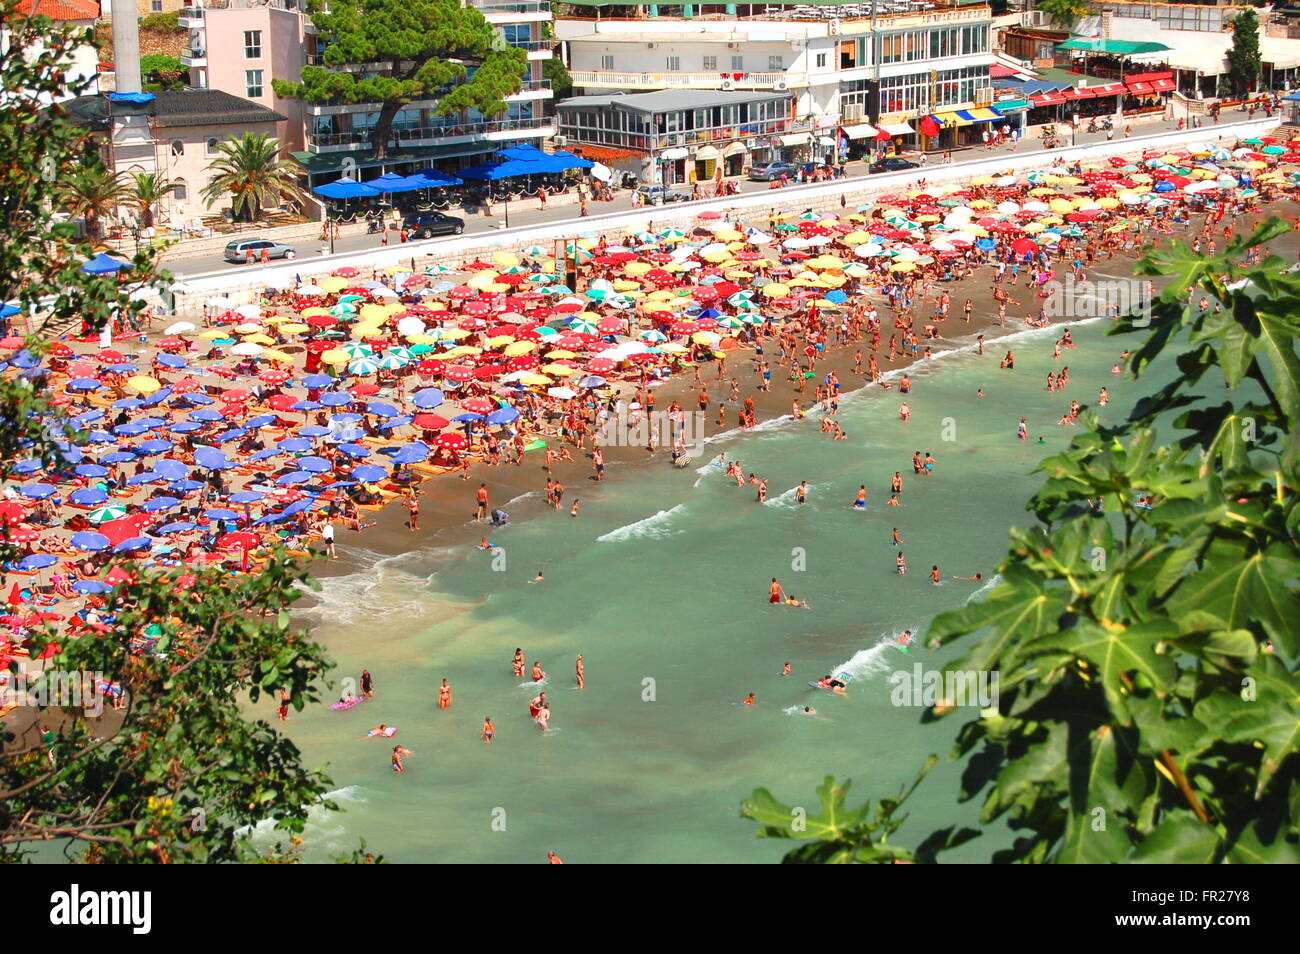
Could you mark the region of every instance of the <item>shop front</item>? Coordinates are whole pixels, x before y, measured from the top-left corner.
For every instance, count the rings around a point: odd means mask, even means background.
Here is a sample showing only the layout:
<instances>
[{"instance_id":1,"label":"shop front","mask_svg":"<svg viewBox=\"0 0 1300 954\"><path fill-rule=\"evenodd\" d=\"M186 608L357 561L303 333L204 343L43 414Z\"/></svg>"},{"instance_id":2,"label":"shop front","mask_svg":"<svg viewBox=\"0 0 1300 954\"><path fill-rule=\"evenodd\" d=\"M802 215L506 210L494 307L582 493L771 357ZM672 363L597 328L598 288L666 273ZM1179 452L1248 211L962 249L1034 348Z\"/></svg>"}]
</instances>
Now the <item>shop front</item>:
<instances>
[{"instance_id":1,"label":"shop front","mask_svg":"<svg viewBox=\"0 0 1300 954\"><path fill-rule=\"evenodd\" d=\"M925 148L932 149L954 148L981 144L984 140L984 133L990 130L990 123L1000 127L1006 122L1004 115L995 109L984 107L941 112L925 117L921 123L921 131L927 142Z\"/></svg>"},{"instance_id":2,"label":"shop front","mask_svg":"<svg viewBox=\"0 0 1300 954\"><path fill-rule=\"evenodd\" d=\"M685 148L675 147L662 151L658 156L658 171L656 176L657 182L666 186L682 184L687 181L687 171L686 167L689 154Z\"/></svg>"},{"instance_id":3,"label":"shop front","mask_svg":"<svg viewBox=\"0 0 1300 954\"><path fill-rule=\"evenodd\" d=\"M744 141L734 141L725 147L722 154L722 160L725 176L739 176L743 175L748 164L748 150Z\"/></svg>"},{"instance_id":4,"label":"shop front","mask_svg":"<svg viewBox=\"0 0 1300 954\"><path fill-rule=\"evenodd\" d=\"M718 165L722 158L722 153L718 148L712 145L705 145L697 148L693 157L693 170L694 176L692 181L707 182L714 179L717 171Z\"/></svg>"},{"instance_id":5,"label":"shop front","mask_svg":"<svg viewBox=\"0 0 1300 954\"><path fill-rule=\"evenodd\" d=\"M858 123L841 127L842 142L847 144L847 157L851 160L861 159L869 155L876 143L876 138L879 132L875 126L865 123Z\"/></svg>"}]
</instances>

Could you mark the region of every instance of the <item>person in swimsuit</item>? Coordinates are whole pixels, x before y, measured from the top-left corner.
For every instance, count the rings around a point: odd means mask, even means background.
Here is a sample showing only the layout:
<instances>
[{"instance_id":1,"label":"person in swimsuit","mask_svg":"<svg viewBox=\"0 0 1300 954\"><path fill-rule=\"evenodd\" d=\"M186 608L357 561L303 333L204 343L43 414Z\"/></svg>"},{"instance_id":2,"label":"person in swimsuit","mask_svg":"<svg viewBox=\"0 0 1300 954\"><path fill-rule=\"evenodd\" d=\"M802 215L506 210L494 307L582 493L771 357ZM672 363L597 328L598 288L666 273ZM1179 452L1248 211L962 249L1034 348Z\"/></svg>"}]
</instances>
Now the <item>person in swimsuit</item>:
<instances>
[{"instance_id":1,"label":"person in swimsuit","mask_svg":"<svg viewBox=\"0 0 1300 954\"><path fill-rule=\"evenodd\" d=\"M902 492L903 488L903 481L901 476L901 472L896 472L891 480L890 490L892 494L897 494Z\"/></svg>"},{"instance_id":2,"label":"person in swimsuit","mask_svg":"<svg viewBox=\"0 0 1300 954\"><path fill-rule=\"evenodd\" d=\"M772 578L769 590L769 604L775 604L781 602L785 599L785 593L776 578Z\"/></svg>"},{"instance_id":3,"label":"person in swimsuit","mask_svg":"<svg viewBox=\"0 0 1300 954\"><path fill-rule=\"evenodd\" d=\"M853 506L858 509L865 509L867 496L867 491L864 485L860 485Z\"/></svg>"},{"instance_id":4,"label":"person in swimsuit","mask_svg":"<svg viewBox=\"0 0 1300 954\"><path fill-rule=\"evenodd\" d=\"M540 710L547 705L546 693L543 691L529 702L529 713L531 718L536 718Z\"/></svg>"},{"instance_id":5,"label":"person in swimsuit","mask_svg":"<svg viewBox=\"0 0 1300 954\"><path fill-rule=\"evenodd\" d=\"M982 574L977 572L971 577L967 577L953 576L951 579L970 582L982 580Z\"/></svg>"},{"instance_id":6,"label":"person in swimsuit","mask_svg":"<svg viewBox=\"0 0 1300 954\"><path fill-rule=\"evenodd\" d=\"M542 682L545 678L545 674L541 667L539 662L535 661L532 667L531 673L531 677L534 682Z\"/></svg>"},{"instance_id":7,"label":"person in swimsuit","mask_svg":"<svg viewBox=\"0 0 1300 954\"><path fill-rule=\"evenodd\" d=\"M360 677L360 685L363 696L367 699L372 698L374 694L374 683L372 675L364 668Z\"/></svg>"},{"instance_id":8,"label":"person in swimsuit","mask_svg":"<svg viewBox=\"0 0 1300 954\"><path fill-rule=\"evenodd\" d=\"M583 664L583 657L579 653L575 665L575 675L579 690L585 688L585 668Z\"/></svg>"},{"instance_id":9,"label":"person in swimsuit","mask_svg":"<svg viewBox=\"0 0 1300 954\"><path fill-rule=\"evenodd\" d=\"M495 733L493 724L489 715L485 719L481 732L481 736L484 742L489 744L493 741Z\"/></svg>"},{"instance_id":10,"label":"person in swimsuit","mask_svg":"<svg viewBox=\"0 0 1300 954\"><path fill-rule=\"evenodd\" d=\"M905 575L907 566L904 553L900 552L896 558L896 568L898 575Z\"/></svg>"},{"instance_id":11,"label":"person in swimsuit","mask_svg":"<svg viewBox=\"0 0 1300 954\"><path fill-rule=\"evenodd\" d=\"M940 581L940 572L937 565L932 565L931 577L932 583L937 585Z\"/></svg>"},{"instance_id":12,"label":"person in swimsuit","mask_svg":"<svg viewBox=\"0 0 1300 954\"><path fill-rule=\"evenodd\" d=\"M751 706L755 704L756 697L755 693L751 691L746 698L742 701L741 705L747 706Z\"/></svg>"},{"instance_id":13,"label":"person in swimsuit","mask_svg":"<svg viewBox=\"0 0 1300 954\"><path fill-rule=\"evenodd\" d=\"M766 502L767 485L768 481L766 477L758 483L757 498L758 502L762 503Z\"/></svg>"},{"instance_id":14,"label":"person in swimsuit","mask_svg":"<svg viewBox=\"0 0 1300 954\"><path fill-rule=\"evenodd\" d=\"M781 676L788 676L791 672L791 663L787 661L783 665Z\"/></svg>"},{"instance_id":15,"label":"person in swimsuit","mask_svg":"<svg viewBox=\"0 0 1300 954\"><path fill-rule=\"evenodd\" d=\"M803 710L805 715L814 716L816 715L816 710L809 706L805 706Z\"/></svg>"},{"instance_id":16,"label":"person in swimsuit","mask_svg":"<svg viewBox=\"0 0 1300 954\"><path fill-rule=\"evenodd\" d=\"M438 701L439 710L446 710L451 705L452 699L452 695L448 680L444 678L439 690Z\"/></svg>"},{"instance_id":17,"label":"person in swimsuit","mask_svg":"<svg viewBox=\"0 0 1300 954\"><path fill-rule=\"evenodd\" d=\"M517 648L513 658L513 673L515 677L523 678L525 671L525 658L521 648Z\"/></svg>"},{"instance_id":18,"label":"person in swimsuit","mask_svg":"<svg viewBox=\"0 0 1300 954\"><path fill-rule=\"evenodd\" d=\"M549 720L551 716L551 711L548 705L543 705L536 715L535 721L544 733L548 728Z\"/></svg>"},{"instance_id":19,"label":"person in swimsuit","mask_svg":"<svg viewBox=\"0 0 1300 954\"><path fill-rule=\"evenodd\" d=\"M411 751L400 746L395 746L392 753L392 765L393 771L400 773L404 772L404 766L402 760L402 756L412 754Z\"/></svg>"},{"instance_id":20,"label":"person in swimsuit","mask_svg":"<svg viewBox=\"0 0 1300 954\"><path fill-rule=\"evenodd\" d=\"M892 533L892 546L897 547L901 545L901 537L898 528L894 527Z\"/></svg>"},{"instance_id":21,"label":"person in swimsuit","mask_svg":"<svg viewBox=\"0 0 1300 954\"><path fill-rule=\"evenodd\" d=\"M802 505L806 503L807 493L807 482L803 480L796 490L796 497L799 504Z\"/></svg>"}]
</instances>

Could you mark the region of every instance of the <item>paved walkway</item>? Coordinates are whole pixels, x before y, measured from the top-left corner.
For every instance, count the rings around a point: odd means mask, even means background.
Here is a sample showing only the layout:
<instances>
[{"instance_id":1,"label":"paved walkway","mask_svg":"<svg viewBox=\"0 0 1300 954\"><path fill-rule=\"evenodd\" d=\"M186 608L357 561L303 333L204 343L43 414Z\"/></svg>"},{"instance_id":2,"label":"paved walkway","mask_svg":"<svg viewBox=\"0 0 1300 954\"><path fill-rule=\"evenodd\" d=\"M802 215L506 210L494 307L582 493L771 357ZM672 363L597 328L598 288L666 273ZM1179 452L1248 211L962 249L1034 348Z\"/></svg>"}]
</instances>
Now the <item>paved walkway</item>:
<instances>
[{"instance_id":1,"label":"paved walkway","mask_svg":"<svg viewBox=\"0 0 1300 954\"><path fill-rule=\"evenodd\" d=\"M261 264L241 265L226 262L221 251L209 251L190 257L169 258L165 265L178 278L216 271L259 268ZM564 205L541 210L535 208L510 210L509 218L510 227L551 223L578 219L578 206ZM1016 146L1004 145L988 149L978 146L952 151L951 158L953 163L983 159L1000 154L1025 154L1042 148L1041 140L1028 136ZM505 206L498 201L493 207L493 216L448 210L449 214L463 216L466 223L466 234L481 234L505 227ZM374 233L339 237L333 246L336 253L358 252L380 247L380 237ZM613 202L592 202L589 207L592 214L632 210L630 190L620 190ZM1146 135L1176 130L1177 122L1157 121L1135 125L1134 141ZM316 235L310 239L293 243L299 260L318 257L322 244ZM1062 146L1104 141L1106 133L1077 133L1071 142L1069 127L1057 127L1066 134ZM769 189L767 183L736 179L743 195ZM849 179L864 178L868 175L866 162L859 160L848 164ZM927 165L940 164L943 153L938 151L927 156ZM1206 138L1214 137L1213 126L1206 126ZM397 243L396 232L391 232L390 247ZM253 238L255 233L241 233L240 238ZM1121 127L1113 132L1116 139L1122 136ZM1232 113L1224 120L1237 120L1236 114ZM915 153L904 153L911 158L917 158Z\"/></svg>"}]
</instances>

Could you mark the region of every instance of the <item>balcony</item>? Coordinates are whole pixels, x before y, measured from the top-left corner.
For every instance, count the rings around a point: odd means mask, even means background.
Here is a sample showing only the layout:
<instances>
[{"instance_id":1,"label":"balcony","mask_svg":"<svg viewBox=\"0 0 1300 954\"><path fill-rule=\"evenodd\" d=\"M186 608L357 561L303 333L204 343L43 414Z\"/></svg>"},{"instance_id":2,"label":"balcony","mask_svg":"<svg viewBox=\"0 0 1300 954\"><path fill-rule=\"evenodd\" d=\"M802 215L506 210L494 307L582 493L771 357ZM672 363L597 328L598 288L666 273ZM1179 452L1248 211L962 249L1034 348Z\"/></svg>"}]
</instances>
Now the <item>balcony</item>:
<instances>
[{"instance_id":1,"label":"balcony","mask_svg":"<svg viewBox=\"0 0 1300 954\"><path fill-rule=\"evenodd\" d=\"M714 72L700 72L630 73L611 71L593 71L571 70L570 74L576 87L649 90L674 89L718 90L741 90L745 91L768 90L780 91L785 89L806 87L810 84L807 75L777 71L735 74Z\"/></svg>"},{"instance_id":2,"label":"balcony","mask_svg":"<svg viewBox=\"0 0 1300 954\"><path fill-rule=\"evenodd\" d=\"M201 29L205 26L204 13L204 8L200 7L184 7L179 11L178 18L178 26L183 29Z\"/></svg>"},{"instance_id":3,"label":"balcony","mask_svg":"<svg viewBox=\"0 0 1300 954\"><path fill-rule=\"evenodd\" d=\"M393 128L389 147L412 147L462 143L477 140L496 140L552 136L555 131L553 119L543 117L460 123L449 121L418 127ZM337 133L319 134L307 133L306 142L308 151L319 153L347 151L370 145L369 131L364 129Z\"/></svg>"},{"instance_id":4,"label":"balcony","mask_svg":"<svg viewBox=\"0 0 1300 954\"><path fill-rule=\"evenodd\" d=\"M183 67L207 67L207 61L206 50L201 48L188 47L181 49L180 60Z\"/></svg>"},{"instance_id":5,"label":"balcony","mask_svg":"<svg viewBox=\"0 0 1300 954\"><path fill-rule=\"evenodd\" d=\"M540 0L473 0L471 5L480 11L488 22L494 24L533 22L546 22L552 19L550 4Z\"/></svg>"},{"instance_id":6,"label":"balcony","mask_svg":"<svg viewBox=\"0 0 1300 954\"><path fill-rule=\"evenodd\" d=\"M561 133L573 143L608 146L647 152L658 152L665 149L716 143L720 144L740 140L765 140L795 133L813 133L816 125L810 120L796 120L781 118L683 131L655 133L594 129L561 123Z\"/></svg>"},{"instance_id":7,"label":"balcony","mask_svg":"<svg viewBox=\"0 0 1300 954\"><path fill-rule=\"evenodd\" d=\"M872 20L872 3L865 3L817 6L770 7L763 4L739 5L734 13L696 13L691 17L653 16L644 12L637 16L635 11L645 11L645 7L622 7L635 15L616 18L599 15L599 8L571 6L562 20L601 23L601 32L619 33L639 21L651 21L660 24L677 22L690 31L704 21L708 21L777 23L781 22L826 24L828 32L833 30L832 23L838 21L842 32L862 33L865 24L859 22ZM959 6L952 2L920 0L882 0L876 4L875 18L880 28L891 30L923 26L992 21L992 11L989 5ZM847 22L855 24L852 32L842 29Z\"/></svg>"},{"instance_id":8,"label":"balcony","mask_svg":"<svg viewBox=\"0 0 1300 954\"><path fill-rule=\"evenodd\" d=\"M321 101L305 103L306 114L318 117L370 112L378 112L382 105L378 103L354 103L338 99L329 99ZM522 81L520 91L504 98L509 102L547 99L553 96L552 82L548 79ZM404 108L412 110L432 110L436 108L440 100L435 98L410 101Z\"/></svg>"},{"instance_id":9,"label":"balcony","mask_svg":"<svg viewBox=\"0 0 1300 954\"><path fill-rule=\"evenodd\" d=\"M532 101L530 100L548 99L553 97L553 90L552 81L548 79L524 80L518 92L505 97L506 102Z\"/></svg>"},{"instance_id":10,"label":"balcony","mask_svg":"<svg viewBox=\"0 0 1300 954\"><path fill-rule=\"evenodd\" d=\"M511 46L527 51L528 60L544 60L552 58L554 48L560 42L556 39L537 39L531 40L508 41Z\"/></svg>"}]
</instances>

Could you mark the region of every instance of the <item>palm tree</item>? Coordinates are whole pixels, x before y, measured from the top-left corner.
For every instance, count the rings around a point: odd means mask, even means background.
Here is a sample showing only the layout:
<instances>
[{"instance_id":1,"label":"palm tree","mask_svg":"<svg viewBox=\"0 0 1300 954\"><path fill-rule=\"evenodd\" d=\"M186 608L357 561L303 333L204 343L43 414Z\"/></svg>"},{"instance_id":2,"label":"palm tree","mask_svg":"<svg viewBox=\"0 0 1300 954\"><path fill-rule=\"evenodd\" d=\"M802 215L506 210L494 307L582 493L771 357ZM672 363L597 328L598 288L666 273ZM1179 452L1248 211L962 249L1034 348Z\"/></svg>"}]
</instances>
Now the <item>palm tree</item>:
<instances>
[{"instance_id":1,"label":"palm tree","mask_svg":"<svg viewBox=\"0 0 1300 954\"><path fill-rule=\"evenodd\" d=\"M1036 5L1037 9L1047 13L1052 24L1065 29L1069 29L1080 19L1088 15L1089 9L1087 0L1040 0Z\"/></svg>"},{"instance_id":2,"label":"palm tree","mask_svg":"<svg viewBox=\"0 0 1300 954\"><path fill-rule=\"evenodd\" d=\"M155 211L163 199L171 196L176 184L160 173L134 173L133 178L133 187L127 203L139 212L140 228L149 228L154 225Z\"/></svg>"},{"instance_id":3,"label":"palm tree","mask_svg":"<svg viewBox=\"0 0 1300 954\"><path fill-rule=\"evenodd\" d=\"M101 237L100 219L113 208L126 202L128 198L128 188L121 176L100 164L94 164L80 167L55 188L58 200L72 215L84 218L87 237L93 242Z\"/></svg>"},{"instance_id":4,"label":"palm tree","mask_svg":"<svg viewBox=\"0 0 1300 954\"><path fill-rule=\"evenodd\" d=\"M255 221L266 206L278 204L283 198L301 202L308 197L295 180L300 170L292 162L278 159L279 140L265 134L244 133L243 138L226 140L215 148L220 155L206 166L213 176L203 190L203 196L211 204L227 193L231 194L235 218L242 221Z\"/></svg>"}]
</instances>

